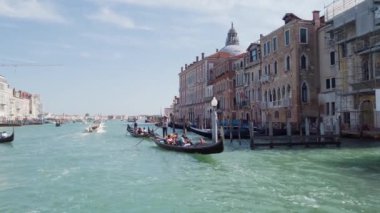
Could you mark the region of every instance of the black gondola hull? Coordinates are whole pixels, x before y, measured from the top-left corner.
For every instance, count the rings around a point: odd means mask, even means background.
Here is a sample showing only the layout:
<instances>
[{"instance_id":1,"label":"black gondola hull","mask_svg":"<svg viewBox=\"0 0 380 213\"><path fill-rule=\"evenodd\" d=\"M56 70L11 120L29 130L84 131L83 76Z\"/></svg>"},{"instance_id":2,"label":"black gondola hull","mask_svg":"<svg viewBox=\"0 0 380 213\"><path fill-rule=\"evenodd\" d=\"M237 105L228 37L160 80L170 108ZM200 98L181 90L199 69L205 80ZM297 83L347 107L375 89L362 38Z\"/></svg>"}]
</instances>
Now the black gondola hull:
<instances>
[{"instance_id":1,"label":"black gondola hull","mask_svg":"<svg viewBox=\"0 0 380 213\"><path fill-rule=\"evenodd\" d=\"M14 132L12 132L12 134L10 136L2 138L0 138L0 143L8 143L13 141L14 139Z\"/></svg>"},{"instance_id":2,"label":"black gondola hull","mask_svg":"<svg viewBox=\"0 0 380 213\"><path fill-rule=\"evenodd\" d=\"M158 147L171 151L181 152L188 153L208 154L213 154L220 153L224 151L224 146L222 141L218 141L217 143L209 144L198 144L186 147L184 146L180 146L165 144L163 138L159 138L157 137L153 139L155 140L154 141Z\"/></svg>"}]
</instances>

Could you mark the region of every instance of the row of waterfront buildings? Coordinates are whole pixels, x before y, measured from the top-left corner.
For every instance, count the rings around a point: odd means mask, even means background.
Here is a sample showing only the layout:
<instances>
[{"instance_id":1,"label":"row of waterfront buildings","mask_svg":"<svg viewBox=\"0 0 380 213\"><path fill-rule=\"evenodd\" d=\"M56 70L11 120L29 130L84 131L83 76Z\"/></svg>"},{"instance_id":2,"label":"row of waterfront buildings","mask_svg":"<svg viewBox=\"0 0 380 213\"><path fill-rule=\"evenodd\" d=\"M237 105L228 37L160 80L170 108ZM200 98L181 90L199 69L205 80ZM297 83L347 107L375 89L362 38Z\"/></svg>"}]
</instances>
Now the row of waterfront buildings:
<instances>
[{"instance_id":1,"label":"row of waterfront buildings","mask_svg":"<svg viewBox=\"0 0 380 213\"><path fill-rule=\"evenodd\" d=\"M331 130L338 122L343 130L377 129L380 125L380 0L336 0L325 8L325 15L320 17L320 11L312 11L312 20L304 20L291 13L285 14L283 18L284 25L266 35L260 35L259 41L251 43L246 49L240 46L237 32L232 24L227 36L225 47L208 56L203 53L193 62L182 67L179 76L179 97L175 97L172 105L171 118L177 121L189 121L199 127L209 127L211 112L210 102L214 96L218 101L217 111L219 120L232 120L253 121L256 126L265 126L270 120L276 128L283 128L288 121L294 129L299 129L306 120L313 126L317 126L322 121L326 128Z\"/></svg>"},{"instance_id":2,"label":"row of waterfront buildings","mask_svg":"<svg viewBox=\"0 0 380 213\"><path fill-rule=\"evenodd\" d=\"M42 112L42 104L39 95L26 92L24 91L14 89L16 88L11 88L6 79L2 76L0 76L0 124L27 121L29 122L35 120L41 120Z\"/></svg>"}]
</instances>

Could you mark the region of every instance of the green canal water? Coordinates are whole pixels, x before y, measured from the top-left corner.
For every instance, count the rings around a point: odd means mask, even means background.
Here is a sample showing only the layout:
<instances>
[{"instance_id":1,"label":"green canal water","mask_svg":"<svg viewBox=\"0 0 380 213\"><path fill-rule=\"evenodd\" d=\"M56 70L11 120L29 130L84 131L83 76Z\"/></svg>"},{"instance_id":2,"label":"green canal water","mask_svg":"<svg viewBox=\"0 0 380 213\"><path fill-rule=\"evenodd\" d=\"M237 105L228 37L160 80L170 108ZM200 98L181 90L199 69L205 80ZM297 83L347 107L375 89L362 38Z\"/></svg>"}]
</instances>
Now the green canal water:
<instances>
[{"instance_id":1,"label":"green canal water","mask_svg":"<svg viewBox=\"0 0 380 213\"><path fill-rule=\"evenodd\" d=\"M185 154L162 150L149 141L141 141L125 134L126 125L120 121L110 121L105 124L105 132L90 134L82 133L86 125L77 123L57 127L51 125L16 127L16 139L10 144L0 144L0 212L26 212L30 213L49 212L380 212L380 143L347 146L343 144L341 148L285 148L249 150L247 143L227 143L223 153L212 155Z\"/></svg>"}]
</instances>

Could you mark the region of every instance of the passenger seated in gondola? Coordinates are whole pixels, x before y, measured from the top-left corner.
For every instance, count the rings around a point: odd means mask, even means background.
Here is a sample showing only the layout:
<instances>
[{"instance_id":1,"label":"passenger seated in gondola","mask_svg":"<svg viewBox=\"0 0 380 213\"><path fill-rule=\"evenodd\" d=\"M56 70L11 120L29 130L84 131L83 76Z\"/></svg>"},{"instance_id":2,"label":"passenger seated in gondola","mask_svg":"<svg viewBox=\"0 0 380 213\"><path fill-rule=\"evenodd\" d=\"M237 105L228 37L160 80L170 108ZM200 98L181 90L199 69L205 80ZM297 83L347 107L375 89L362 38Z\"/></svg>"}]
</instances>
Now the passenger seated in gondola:
<instances>
[{"instance_id":1,"label":"passenger seated in gondola","mask_svg":"<svg viewBox=\"0 0 380 213\"><path fill-rule=\"evenodd\" d=\"M174 140L171 135L167 135L166 140L167 144L172 145L175 143Z\"/></svg>"},{"instance_id":2,"label":"passenger seated in gondola","mask_svg":"<svg viewBox=\"0 0 380 213\"><path fill-rule=\"evenodd\" d=\"M142 134L142 130L140 126L137 130L137 134L140 134L138 135Z\"/></svg>"},{"instance_id":3,"label":"passenger seated in gondola","mask_svg":"<svg viewBox=\"0 0 380 213\"><path fill-rule=\"evenodd\" d=\"M203 137L200 137L199 142L199 144L206 144L205 139L204 141Z\"/></svg>"},{"instance_id":4,"label":"passenger seated in gondola","mask_svg":"<svg viewBox=\"0 0 380 213\"><path fill-rule=\"evenodd\" d=\"M182 135L178 141L178 145L181 146L183 146L186 142L186 136L184 135Z\"/></svg>"},{"instance_id":5,"label":"passenger seated in gondola","mask_svg":"<svg viewBox=\"0 0 380 213\"><path fill-rule=\"evenodd\" d=\"M188 137L184 136L183 135L184 141L183 142L183 146L186 147L193 145L191 141Z\"/></svg>"},{"instance_id":6,"label":"passenger seated in gondola","mask_svg":"<svg viewBox=\"0 0 380 213\"><path fill-rule=\"evenodd\" d=\"M3 131L0 136L0 138L4 138L8 137L8 133L4 131Z\"/></svg>"}]
</instances>

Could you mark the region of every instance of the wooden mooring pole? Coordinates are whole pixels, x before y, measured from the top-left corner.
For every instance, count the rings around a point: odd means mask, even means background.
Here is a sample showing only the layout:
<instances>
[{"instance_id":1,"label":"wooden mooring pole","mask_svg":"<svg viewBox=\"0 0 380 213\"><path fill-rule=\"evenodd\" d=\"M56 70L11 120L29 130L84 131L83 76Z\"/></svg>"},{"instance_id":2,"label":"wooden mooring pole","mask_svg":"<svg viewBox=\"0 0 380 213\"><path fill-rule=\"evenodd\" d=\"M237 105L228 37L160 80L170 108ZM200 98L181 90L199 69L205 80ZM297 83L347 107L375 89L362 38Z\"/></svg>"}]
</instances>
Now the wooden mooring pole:
<instances>
[{"instance_id":1,"label":"wooden mooring pole","mask_svg":"<svg viewBox=\"0 0 380 213\"><path fill-rule=\"evenodd\" d=\"M250 149L253 150L255 149L254 136L254 128L252 120L249 124L250 140Z\"/></svg>"}]
</instances>

